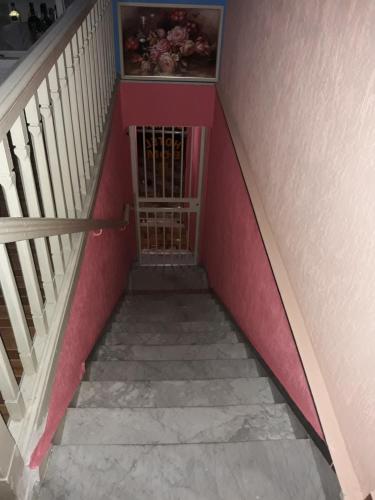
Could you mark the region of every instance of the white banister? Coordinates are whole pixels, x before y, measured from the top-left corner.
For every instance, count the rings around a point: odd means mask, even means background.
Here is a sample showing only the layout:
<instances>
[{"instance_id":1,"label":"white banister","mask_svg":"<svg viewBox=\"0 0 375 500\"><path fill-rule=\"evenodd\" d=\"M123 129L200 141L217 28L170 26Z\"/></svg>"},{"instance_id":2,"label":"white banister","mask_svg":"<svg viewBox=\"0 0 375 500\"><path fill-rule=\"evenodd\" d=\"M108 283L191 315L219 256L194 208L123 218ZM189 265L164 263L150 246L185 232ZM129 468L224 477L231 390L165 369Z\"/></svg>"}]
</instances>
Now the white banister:
<instances>
[{"instance_id":1,"label":"white banister","mask_svg":"<svg viewBox=\"0 0 375 500\"><path fill-rule=\"evenodd\" d=\"M78 173L79 177L80 191L83 197L87 194L85 174L84 166L86 161L88 161L86 139L82 133L81 135L79 116L81 111L78 105L76 82L74 72L78 70L73 67L72 49L70 42L64 51L65 61L65 68L68 85L71 108L72 130L72 138L75 147ZM62 62L62 55L59 59L60 65ZM86 154L86 159L84 153L84 149Z\"/></svg>"},{"instance_id":2,"label":"white banister","mask_svg":"<svg viewBox=\"0 0 375 500\"><path fill-rule=\"evenodd\" d=\"M92 141L92 146L94 154L98 153L97 152L97 140L95 120L94 102L93 91L93 85L91 58L90 41L88 37L87 20L86 18L82 25L82 29L81 33L82 35L85 67L86 79L86 86L85 90L87 94L88 98L88 104L90 121ZM80 33L78 30L78 34Z\"/></svg>"},{"instance_id":3,"label":"white banister","mask_svg":"<svg viewBox=\"0 0 375 500\"><path fill-rule=\"evenodd\" d=\"M56 217L54 201L44 142L41 121L39 114L39 106L34 95L25 107L25 114L32 142L39 182L45 217ZM54 268L57 287L61 286L61 282L65 269L60 238L53 236L49 238L52 254L52 259Z\"/></svg>"},{"instance_id":4,"label":"white banister","mask_svg":"<svg viewBox=\"0 0 375 500\"><path fill-rule=\"evenodd\" d=\"M38 90L38 95L40 108L46 140L48 157L55 202L57 216L63 218L67 218L67 210L60 168L56 139L55 130L50 107L50 104L46 81L44 79ZM65 261L68 261L71 249L71 242L70 237L67 235L62 237L62 242Z\"/></svg>"},{"instance_id":5,"label":"white banister","mask_svg":"<svg viewBox=\"0 0 375 500\"><path fill-rule=\"evenodd\" d=\"M57 76L57 69L55 64L49 72L48 79L50 92L50 96L52 100L52 112L53 120L56 132L57 148L57 160L60 168L67 209L68 216L72 218L76 216L76 212L73 193L72 179L70 166L67 149L65 129L63 114L59 84Z\"/></svg>"},{"instance_id":6,"label":"white banister","mask_svg":"<svg viewBox=\"0 0 375 500\"><path fill-rule=\"evenodd\" d=\"M0 441L1 445L0 462L0 498L3 500L16 500L15 492L9 486L14 486L14 482L17 478L17 474L22 473L23 462L14 439L1 417L0 420Z\"/></svg>"},{"instance_id":7,"label":"white banister","mask_svg":"<svg viewBox=\"0 0 375 500\"><path fill-rule=\"evenodd\" d=\"M73 70L76 93L78 113L80 135L82 143L83 163L85 175L85 179L90 179L90 169L89 146L89 140L88 136L90 133L89 125L87 122L87 112L84 104L82 72L81 66L82 62L79 54L78 43L78 38L75 34L71 41L71 46L73 61ZM67 66L70 66L70 52L68 47L66 53Z\"/></svg>"},{"instance_id":8,"label":"white banister","mask_svg":"<svg viewBox=\"0 0 375 500\"><path fill-rule=\"evenodd\" d=\"M25 414L25 406L22 394L20 391L10 363L2 340L0 339L0 390L6 406L9 413L10 417L17 421L21 420Z\"/></svg>"},{"instance_id":9,"label":"white banister","mask_svg":"<svg viewBox=\"0 0 375 500\"><path fill-rule=\"evenodd\" d=\"M90 167L94 166L94 132L91 117L92 114L89 96L89 85L90 81L87 72L88 63L87 61L88 55L87 50L87 43L85 43L83 33L83 24L78 29L76 34L77 40L81 79L83 101L84 107L84 113L86 125ZM90 168L86 173L86 178L90 180L91 176Z\"/></svg>"},{"instance_id":10,"label":"white banister","mask_svg":"<svg viewBox=\"0 0 375 500\"><path fill-rule=\"evenodd\" d=\"M27 294L30 305L33 321L38 334L45 334L47 329L45 312L32 253L30 243L26 241L19 241L16 245ZM9 215L12 217L22 217L23 215L16 184L15 175L13 171L13 161L9 149L8 142L5 140L0 142L0 183L2 187ZM7 292L3 289L4 296Z\"/></svg>"},{"instance_id":11,"label":"white banister","mask_svg":"<svg viewBox=\"0 0 375 500\"><path fill-rule=\"evenodd\" d=\"M61 105L63 114L67 151L69 162L75 207L79 214L82 210L82 201L78 165L76 153L76 147L74 139L72 114L70 97L69 93L65 67L64 54L61 54L58 59L57 63L58 79L61 97Z\"/></svg>"},{"instance_id":12,"label":"white banister","mask_svg":"<svg viewBox=\"0 0 375 500\"><path fill-rule=\"evenodd\" d=\"M30 155L30 147L28 144L28 135L25 121L23 116L20 116L12 127L10 132L15 154L19 160L20 171L26 202L28 213L30 217L41 217L41 213ZM56 302L56 289L47 241L43 238L34 240L41 273L44 290L47 302L52 304Z\"/></svg>"},{"instance_id":13,"label":"white banister","mask_svg":"<svg viewBox=\"0 0 375 500\"><path fill-rule=\"evenodd\" d=\"M13 330L21 362L26 374L31 374L35 373L37 366L37 362L33 348L30 334L14 276L8 254L4 244L0 244L0 282L5 302L7 307L10 320Z\"/></svg>"},{"instance_id":14,"label":"white banister","mask_svg":"<svg viewBox=\"0 0 375 500\"><path fill-rule=\"evenodd\" d=\"M6 308L4 320L10 323L9 343L0 339L0 392L9 416L6 426L0 415L0 499L15 499L15 486L22 476L24 466L44 430L54 373L83 252L86 233L94 230L99 237L104 229L124 230L128 222L130 207L126 207L124 218L111 220L91 219L108 132L115 80L112 4L110 0L75 0L62 16L30 50L0 87L0 197L5 216L0 218L0 295ZM12 367L19 359L23 368L16 374ZM31 482L35 475L25 474Z\"/></svg>"}]
</instances>

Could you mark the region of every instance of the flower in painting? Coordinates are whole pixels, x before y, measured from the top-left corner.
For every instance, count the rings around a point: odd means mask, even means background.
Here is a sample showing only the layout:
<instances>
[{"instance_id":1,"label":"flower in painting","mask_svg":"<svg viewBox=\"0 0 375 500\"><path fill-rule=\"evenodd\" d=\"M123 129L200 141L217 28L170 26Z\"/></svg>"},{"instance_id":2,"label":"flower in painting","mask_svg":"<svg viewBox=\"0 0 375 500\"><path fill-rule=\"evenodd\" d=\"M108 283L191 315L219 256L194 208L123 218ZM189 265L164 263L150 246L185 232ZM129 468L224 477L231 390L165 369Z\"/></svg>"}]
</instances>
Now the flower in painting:
<instances>
[{"instance_id":1,"label":"flower in painting","mask_svg":"<svg viewBox=\"0 0 375 500\"><path fill-rule=\"evenodd\" d=\"M129 50L136 51L139 47L139 42L136 37L130 37L126 40L125 44L127 49Z\"/></svg>"},{"instance_id":2,"label":"flower in painting","mask_svg":"<svg viewBox=\"0 0 375 500\"><path fill-rule=\"evenodd\" d=\"M146 75L150 73L152 69L152 65L151 65L150 61L146 60L143 60L141 64L141 70L142 74Z\"/></svg>"},{"instance_id":3,"label":"flower in painting","mask_svg":"<svg viewBox=\"0 0 375 500\"><path fill-rule=\"evenodd\" d=\"M172 45L178 46L182 45L189 37L188 36L187 28L179 26L175 26L172 30L168 31L168 33L167 38Z\"/></svg>"},{"instance_id":4,"label":"flower in painting","mask_svg":"<svg viewBox=\"0 0 375 500\"><path fill-rule=\"evenodd\" d=\"M198 26L195 22L189 21L186 24L186 28L188 32L191 37L196 35L198 32Z\"/></svg>"},{"instance_id":5,"label":"flower in painting","mask_svg":"<svg viewBox=\"0 0 375 500\"><path fill-rule=\"evenodd\" d=\"M173 57L169 53L165 53L160 56L158 63L161 71L161 72L167 74L173 74L175 71L176 67L176 63Z\"/></svg>"},{"instance_id":6,"label":"flower in painting","mask_svg":"<svg viewBox=\"0 0 375 500\"><path fill-rule=\"evenodd\" d=\"M140 54L136 53L134 54L132 54L130 58L131 62L135 64L140 64L143 60L142 56Z\"/></svg>"},{"instance_id":7,"label":"flower in painting","mask_svg":"<svg viewBox=\"0 0 375 500\"><path fill-rule=\"evenodd\" d=\"M164 38L159 40L156 44L152 46L150 52L150 56L152 60L157 61L160 57L161 55L170 51L170 44L168 40Z\"/></svg>"},{"instance_id":8,"label":"flower in painting","mask_svg":"<svg viewBox=\"0 0 375 500\"><path fill-rule=\"evenodd\" d=\"M162 39L166 37L166 33L165 29L161 28L160 28L156 30L156 33L159 38Z\"/></svg>"},{"instance_id":9,"label":"flower in painting","mask_svg":"<svg viewBox=\"0 0 375 500\"><path fill-rule=\"evenodd\" d=\"M186 19L187 15L187 11L185 10L174 10L170 15L172 22L177 23L181 23Z\"/></svg>"},{"instance_id":10,"label":"flower in painting","mask_svg":"<svg viewBox=\"0 0 375 500\"><path fill-rule=\"evenodd\" d=\"M186 40L180 47L180 51L182 56L187 57L191 55L195 52L195 42L191 40Z\"/></svg>"},{"instance_id":11,"label":"flower in painting","mask_svg":"<svg viewBox=\"0 0 375 500\"><path fill-rule=\"evenodd\" d=\"M211 48L208 41L204 37L200 36L196 38L195 45L195 52L201 55L204 55L209 56L211 52Z\"/></svg>"}]
</instances>

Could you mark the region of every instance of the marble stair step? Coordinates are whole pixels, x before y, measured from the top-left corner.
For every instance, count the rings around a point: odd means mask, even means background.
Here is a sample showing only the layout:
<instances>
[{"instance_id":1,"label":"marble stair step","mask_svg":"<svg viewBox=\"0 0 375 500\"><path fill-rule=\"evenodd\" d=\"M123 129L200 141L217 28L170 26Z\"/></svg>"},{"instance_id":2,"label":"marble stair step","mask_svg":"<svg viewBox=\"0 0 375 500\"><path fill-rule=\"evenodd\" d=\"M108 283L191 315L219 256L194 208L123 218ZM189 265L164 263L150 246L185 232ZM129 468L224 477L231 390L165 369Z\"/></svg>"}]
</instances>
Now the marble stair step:
<instances>
[{"instance_id":1,"label":"marble stair step","mask_svg":"<svg viewBox=\"0 0 375 500\"><path fill-rule=\"evenodd\" d=\"M232 378L255 377L264 375L264 370L255 359L236 359L234 360L211 360L167 361L94 361L89 364L86 376L86 380L97 381L126 381L169 380L201 380L221 378Z\"/></svg>"},{"instance_id":2,"label":"marble stair step","mask_svg":"<svg viewBox=\"0 0 375 500\"><path fill-rule=\"evenodd\" d=\"M208 301L205 299L198 300L188 303L184 303L173 301L169 299L164 301L158 300L159 301L146 300L136 303L126 301L118 308L117 313L123 313L134 312L138 313L147 312L147 313L168 312L176 310L179 311L187 310L192 311L204 311L202 312L211 311L223 311L218 304L212 300Z\"/></svg>"},{"instance_id":3,"label":"marble stair step","mask_svg":"<svg viewBox=\"0 0 375 500\"><path fill-rule=\"evenodd\" d=\"M242 342L235 344L212 344L195 346L189 345L173 345L155 346L133 345L119 345L115 346L103 345L99 346L95 351L91 359L101 361L132 360L154 360L158 361L163 360L204 360L227 359L245 359L253 356L253 354L248 346Z\"/></svg>"},{"instance_id":4,"label":"marble stair step","mask_svg":"<svg viewBox=\"0 0 375 500\"><path fill-rule=\"evenodd\" d=\"M42 487L38 499L43 500L69 499L74 500L124 500L125 496L132 500L302 500L339 500L340 496L336 476L320 458L319 464L309 440L300 440L258 441L241 443L141 446L55 446L52 450Z\"/></svg>"},{"instance_id":5,"label":"marble stair step","mask_svg":"<svg viewBox=\"0 0 375 500\"><path fill-rule=\"evenodd\" d=\"M107 345L117 345L121 344L128 345L133 345L137 344L142 345L205 345L214 343L229 344L234 344L242 341L238 333L233 331L223 332L210 331L208 332L190 332L159 333L155 332L149 333L135 333L115 332L107 333L102 337L101 342Z\"/></svg>"},{"instance_id":6,"label":"marble stair step","mask_svg":"<svg viewBox=\"0 0 375 500\"><path fill-rule=\"evenodd\" d=\"M142 311L137 311L119 312L114 315L114 321L118 322L125 321L126 324L143 322L146 316L148 322L161 322L159 323L202 321L212 321L225 322L227 318L224 312L219 310L205 310L207 311L191 308L182 308L178 309L174 308L168 311L150 312L146 308Z\"/></svg>"},{"instance_id":7,"label":"marble stair step","mask_svg":"<svg viewBox=\"0 0 375 500\"><path fill-rule=\"evenodd\" d=\"M150 322L140 321L135 323L126 321L113 322L107 330L107 332L126 332L130 334L137 333L162 333L166 334L171 333L184 333L209 332L213 331L218 332L224 332L233 331L233 326L230 321L212 321L202 320L200 321L172 321L168 322L164 321L158 321Z\"/></svg>"},{"instance_id":8,"label":"marble stair step","mask_svg":"<svg viewBox=\"0 0 375 500\"><path fill-rule=\"evenodd\" d=\"M129 289L133 291L142 291L193 290L207 290L208 286L206 274L203 269L196 266L186 266L178 269L174 268L169 268L146 266L132 268L129 285Z\"/></svg>"},{"instance_id":9,"label":"marble stair step","mask_svg":"<svg viewBox=\"0 0 375 500\"><path fill-rule=\"evenodd\" d=\"M85 444L89 445L100 444L127 444L131 445L146 444L163 444L241 442L260 440L295 439L305 437L305 432L292 415L286 404L276 404L248 405L216 407L156 408L70 408L67 412L60 444Z\"/></svg>"},{"instance_id":10,"label":"marble stair step","mask_svg":"<svg viewBox=\"0 0 375 500\"><path fill-rule=\"evenodd\" d=\"M206 380L128 382L82 382L75 407L92 408L98 407L103 408L160 407L220 406L254 404L269 404L283 401L282 397L267 377L257 378L222 379Z\"/></svg>"}]
</instances>

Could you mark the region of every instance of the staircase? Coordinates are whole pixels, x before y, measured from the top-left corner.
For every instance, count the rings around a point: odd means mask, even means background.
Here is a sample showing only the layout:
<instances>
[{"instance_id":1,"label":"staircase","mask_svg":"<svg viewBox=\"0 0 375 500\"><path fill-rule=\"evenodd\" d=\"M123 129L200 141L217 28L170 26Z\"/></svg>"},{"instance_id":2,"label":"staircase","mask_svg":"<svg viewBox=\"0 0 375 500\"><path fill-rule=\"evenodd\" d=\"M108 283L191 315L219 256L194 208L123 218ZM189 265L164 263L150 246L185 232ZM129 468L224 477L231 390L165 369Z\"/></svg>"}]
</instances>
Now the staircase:
<instances>
[{"instance_id":1,"label":"staircase","mask_svg":"<svg viewBox=\"0 0 375 500\"><path fill-rule=\"evenodd\" d=\"M250 347L209 292L203 271L197 268L134 268L130 279L130 293L126 295L95 349L88 364L87 374L72 405L68 410L63 428L51 453L44 480L38 496L39 500L155 500L333 500L339 498L339 488L335 476L254 357Z\"/></svg>"}]
</instances>

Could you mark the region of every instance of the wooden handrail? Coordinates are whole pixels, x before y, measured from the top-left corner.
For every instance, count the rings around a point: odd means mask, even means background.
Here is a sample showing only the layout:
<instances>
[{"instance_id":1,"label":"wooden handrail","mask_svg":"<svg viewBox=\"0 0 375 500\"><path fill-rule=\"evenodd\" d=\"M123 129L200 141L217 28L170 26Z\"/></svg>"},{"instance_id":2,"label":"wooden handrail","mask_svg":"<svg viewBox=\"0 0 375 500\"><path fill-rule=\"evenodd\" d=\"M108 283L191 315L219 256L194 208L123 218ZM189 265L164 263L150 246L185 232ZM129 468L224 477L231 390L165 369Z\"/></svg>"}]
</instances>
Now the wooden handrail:
<instances>
[{"instance_id":1,"label":"wooden handrail","mask_svg":"<svg viewBox=\"0 0 375 500\"><path fill-rule=\"evenodd\" d=\"M124 217L121 219L71 219L45 218L13 217L4 217L0 218L0 244L59 235L86 232L103 229L124 228L129 224L130 205L127 204L124 211Z\"/></svg>"}]
</instances>

